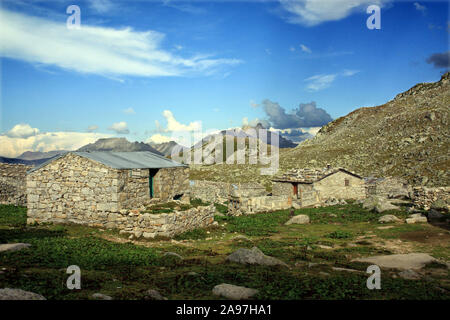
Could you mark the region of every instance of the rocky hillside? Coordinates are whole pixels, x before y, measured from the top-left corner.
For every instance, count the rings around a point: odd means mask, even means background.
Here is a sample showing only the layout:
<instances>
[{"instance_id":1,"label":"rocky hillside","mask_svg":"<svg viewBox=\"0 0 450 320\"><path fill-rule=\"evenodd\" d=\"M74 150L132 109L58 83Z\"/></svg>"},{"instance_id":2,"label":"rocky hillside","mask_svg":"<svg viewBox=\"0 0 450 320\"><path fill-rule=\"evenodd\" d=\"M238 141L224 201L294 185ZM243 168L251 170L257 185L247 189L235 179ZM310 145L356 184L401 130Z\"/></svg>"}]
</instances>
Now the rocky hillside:
<instances>
[{"instance_id":1,"label":"rocky hillside","mask_svg":"<svg viewBox=\"0 0 450 320\"><path fill-rule=\"evenodd\" d=\"M66 152L65 150L58 150L56 151L42 152L38 151L34 152L32 151L27 151L21 154L17 159L26 160L35 160L48 159Z\"/></svg>"},{"instance_id":2,"label":"rocky hillside","mask_svg":"<svg viewBox=\"0 0 450 320\"><path fill-rule=\"evenodd\" d=\"M145 143L141 142L130 142L125 138L107 138L103 139L99 139L94 143L88 144L84 146L77 150L78 151L112 151L122 152L143 151L149 151L160 155L164 155L162 153L156 150L149 145Z\"/></svg>"},{"instance_id":3,"label":"rocky hillside","mask_svg":"<svg viewBox=\"0 0 450 320\"><path fill-rule=\"evenodd\" d=\"M449 186L449 154L450 134L449 130L450 118L449 110L450 104L450 73L446 73L439 82L418 84L404 93L399 94L392 100L381 106L358 109L343 117L337 119L324 126L314 138L304 141L297 147L281 155L280 164L282 169L310 167L320 167L330 164L334 166L342 166L366 176L384 176L391 175L405 178L414 185L437 186Z\"/></svg>"},{"instance_id":4,"label":"rocky hillside","mask_svg":"<svg viewBox=\"0 0 450 320\"><path fill-rule=\"evenodd\" d=\"M165 156L170 156L172 152L172 151L175 147L179 146L182 147L179 144L174 141L168 141L170 142L160 143L154 143L150 142L149 145L156 150L161 153Z\"/></svg>"}]
</instances>

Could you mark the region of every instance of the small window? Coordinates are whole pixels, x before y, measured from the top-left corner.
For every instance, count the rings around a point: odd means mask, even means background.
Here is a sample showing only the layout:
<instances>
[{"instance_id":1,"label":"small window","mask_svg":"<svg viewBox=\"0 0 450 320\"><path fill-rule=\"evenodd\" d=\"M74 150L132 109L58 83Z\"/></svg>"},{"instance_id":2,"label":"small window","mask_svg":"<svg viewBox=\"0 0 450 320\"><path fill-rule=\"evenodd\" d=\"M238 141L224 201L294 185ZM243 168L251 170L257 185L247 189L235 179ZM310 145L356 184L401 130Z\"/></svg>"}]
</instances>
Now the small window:
<instances>
[{"instance_id":1,"label":"small window","mask_svg":"<svg viewBox=\"0 0 450 320\"><path fill-rule=\"evenodd\" d=\"M347 179L345 179L345 186L349 186L350 185L350 181Z\"/></svg>"}]
</instances>

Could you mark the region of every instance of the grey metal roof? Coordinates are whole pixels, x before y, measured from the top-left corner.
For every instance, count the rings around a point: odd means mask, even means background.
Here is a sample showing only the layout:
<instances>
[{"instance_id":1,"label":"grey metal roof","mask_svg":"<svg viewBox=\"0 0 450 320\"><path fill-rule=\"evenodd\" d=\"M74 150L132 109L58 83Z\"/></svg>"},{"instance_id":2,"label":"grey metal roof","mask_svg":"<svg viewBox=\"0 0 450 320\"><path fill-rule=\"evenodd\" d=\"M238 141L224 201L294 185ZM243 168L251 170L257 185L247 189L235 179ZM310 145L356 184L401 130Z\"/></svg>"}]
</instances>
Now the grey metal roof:
<instances>
[{"instance_id":1,"label":"grey metal roof","mask_svg":"<svg viewBox=\"0 0 450 320\"><path fill-rule=\"evenodd\" d=\"M72 153L85 158L98 162L115 169L150 169L178 167L188 167L185 165L175 161L153 153L148 151L130 152L81 152L75 151L73 152L68 152L55 157L28 171L29 172L33 172L62 157L68 153Z\"/></svg>"}]
</instances>

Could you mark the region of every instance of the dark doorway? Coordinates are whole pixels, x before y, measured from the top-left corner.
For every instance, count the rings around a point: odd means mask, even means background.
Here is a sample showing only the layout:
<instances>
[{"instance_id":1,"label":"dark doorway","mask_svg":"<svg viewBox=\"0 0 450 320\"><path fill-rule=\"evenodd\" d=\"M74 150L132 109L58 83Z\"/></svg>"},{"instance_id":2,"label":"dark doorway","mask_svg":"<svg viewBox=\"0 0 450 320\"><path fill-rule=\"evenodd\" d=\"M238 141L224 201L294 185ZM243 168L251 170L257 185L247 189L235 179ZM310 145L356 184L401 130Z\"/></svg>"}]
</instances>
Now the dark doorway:
<instances>
[{"instance_id":1,"label":"dark doorway","mask_svg":"<svg viewBox=\"0 0 450 320\"><path fill-rule=\"evenodd\" d=\"M156 174L158 171L158 169L149 169L149 192L150 198L153 198L154 196L154 178Z\"/></svg>"}]
</instances>

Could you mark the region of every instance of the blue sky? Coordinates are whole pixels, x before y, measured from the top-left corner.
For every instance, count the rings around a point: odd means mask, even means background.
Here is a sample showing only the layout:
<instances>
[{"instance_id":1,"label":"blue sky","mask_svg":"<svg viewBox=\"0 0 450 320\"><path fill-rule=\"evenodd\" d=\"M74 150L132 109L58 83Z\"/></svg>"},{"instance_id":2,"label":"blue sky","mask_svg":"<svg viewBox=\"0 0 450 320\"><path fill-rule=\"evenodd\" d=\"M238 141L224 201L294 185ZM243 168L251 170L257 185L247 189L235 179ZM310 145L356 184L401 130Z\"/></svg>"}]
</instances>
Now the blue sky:
<instances>
[{"instance_id":1,"label":"blue sky","mask_svg":"<svg viewBox=\"0 0 450 320\"><path fill-rule=\"evenodd\" d=\"M119 136L134 141L164 141L177 136L177 132L195 129L202 125L202 130L224 129L258 121L276 129L309 129L346 114L359 107L383 104L416 83L437 81L448 65L449 28L449 6L447 1L332 0L260 1L106 1L3 1L0 20L1 88L0 155L15 156L26 150L46 150L75 148L101 137ZM66 8L73 3L81 9L81 29L71 30L66 27ZM368 30L366 7L377 3L381 8L381 30ZM350 3L360 5L349 8Z\"/></svg>"}]
</instances>

